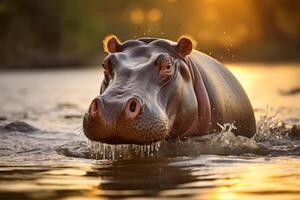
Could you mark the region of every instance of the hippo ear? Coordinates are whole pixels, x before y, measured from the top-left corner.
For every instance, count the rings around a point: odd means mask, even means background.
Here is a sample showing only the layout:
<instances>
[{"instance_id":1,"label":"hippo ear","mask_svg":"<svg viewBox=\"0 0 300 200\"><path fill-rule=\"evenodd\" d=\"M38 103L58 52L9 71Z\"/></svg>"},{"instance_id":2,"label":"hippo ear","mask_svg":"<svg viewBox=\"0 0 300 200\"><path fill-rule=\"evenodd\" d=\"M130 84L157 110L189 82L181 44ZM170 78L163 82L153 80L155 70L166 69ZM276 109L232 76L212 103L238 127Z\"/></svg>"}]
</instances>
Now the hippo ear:
<instances>
[{"instance_id":1,"label":"hippo ear","mask_svg":"<svg viewBox=\"0 0 300 200\"><path fill-rule=\"evenodd\" d=\"M109 35L105 37L103 41L103 48L104 52L108 54L109 53L114 53L119 51L121 43L117 37L113 35Z\"/></svg>"},{"instance_id":2,"label":"hippo ear","mask_svg":"<svg viewBox=\"0 0 300 200\"><path fill-rule=\"evenodd\" d=\"M194 44L193 40L188 37L184 36L183 36L181 37L180 37L176 46L176 51L181 55L184 57L187 55L189 55L193 49Z\"/></svg>"}]
</instances>

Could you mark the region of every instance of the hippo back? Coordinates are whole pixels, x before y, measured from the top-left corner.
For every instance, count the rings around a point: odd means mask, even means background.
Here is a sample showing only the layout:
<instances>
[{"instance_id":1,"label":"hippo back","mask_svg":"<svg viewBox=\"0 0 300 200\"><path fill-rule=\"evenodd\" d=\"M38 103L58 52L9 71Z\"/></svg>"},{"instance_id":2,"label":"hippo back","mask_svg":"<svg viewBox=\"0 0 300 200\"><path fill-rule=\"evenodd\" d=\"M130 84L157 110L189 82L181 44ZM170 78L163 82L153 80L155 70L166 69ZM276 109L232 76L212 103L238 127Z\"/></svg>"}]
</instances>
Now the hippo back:
<instances>
[{"instance_id":1,"label":"hippo back","mask_svg":"<svg viewBox=\"0 0 300 200\"><path fill-rule=\"evenodd\" d=\"M217 61L209 56L198 51L194 50L187 58L200 73L203 79L210 100L212 115L212 124L210 132L221 128L216 124L234 123L237 129L232 131L236 134L251 137L255 134L256 130L256 124L253 109L249 100L245 92L239 82L230 71Z\"/></svg>"}]
</instances>

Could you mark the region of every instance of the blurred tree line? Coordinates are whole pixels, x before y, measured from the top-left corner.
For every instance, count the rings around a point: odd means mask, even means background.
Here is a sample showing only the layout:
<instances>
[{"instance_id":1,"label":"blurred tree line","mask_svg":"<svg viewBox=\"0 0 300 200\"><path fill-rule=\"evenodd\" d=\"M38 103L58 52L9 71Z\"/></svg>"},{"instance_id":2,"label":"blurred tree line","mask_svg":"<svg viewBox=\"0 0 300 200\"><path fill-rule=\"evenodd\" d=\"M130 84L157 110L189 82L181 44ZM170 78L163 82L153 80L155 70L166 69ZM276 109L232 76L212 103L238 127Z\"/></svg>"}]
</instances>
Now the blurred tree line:
<instances>
[{"instance_id":1,"label":"blurred tree line","mask_svg":"<svg viewBox=\"0 0 300 200\"><path fill-rule=\"evenodd\" d=\"M198 49L224 62L247 61L300 61L300 0L187 0L146 0L142 1L132 0L91 0L87 1L81 0L0 0L0 67L4 68L13 67L46 67L69 66L85 66L99 64L102 54L101 40L104 36L111 33L116 34L122 40L146 36L161 37L176 40L180 35L185 34L191 35L198 43Z\"/></svg>"}]
</instances>

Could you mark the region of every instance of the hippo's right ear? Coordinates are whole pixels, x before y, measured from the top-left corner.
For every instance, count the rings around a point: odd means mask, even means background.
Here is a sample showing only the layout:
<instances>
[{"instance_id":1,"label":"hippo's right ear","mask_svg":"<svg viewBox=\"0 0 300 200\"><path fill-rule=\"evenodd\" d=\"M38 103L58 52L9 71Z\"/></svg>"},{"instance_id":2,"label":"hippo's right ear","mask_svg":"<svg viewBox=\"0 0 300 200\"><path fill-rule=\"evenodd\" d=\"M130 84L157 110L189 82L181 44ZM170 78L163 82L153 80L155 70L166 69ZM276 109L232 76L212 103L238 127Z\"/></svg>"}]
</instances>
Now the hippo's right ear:
<instances>
[{"instance_id":1,"label":"hippo's right ear","mask_svg":"<svg viewBox=\"0 0 300 200\"><path fill-rule=\"evenodd\" d=\"M177 53L178 53L184 57L187 55L189 55L192 51L194 47L193 48L194 44L194 40L189 37L185 36L181 36L183 37L180 37L176 46L176 49Z\"/></svg>"},{"instance_id":2,"label":"hippo's right ear","mask_svg":"<svg viewBox=\"0 0 300 200\"><path fill-rule=\"evenodd\" d=\"M105 37L103 41L103 48L104 52L108 54L109 53L114 53L119 51L121 44L120 40L115 36L113 35L109 35Z\"/></svg>"}]
</instances>

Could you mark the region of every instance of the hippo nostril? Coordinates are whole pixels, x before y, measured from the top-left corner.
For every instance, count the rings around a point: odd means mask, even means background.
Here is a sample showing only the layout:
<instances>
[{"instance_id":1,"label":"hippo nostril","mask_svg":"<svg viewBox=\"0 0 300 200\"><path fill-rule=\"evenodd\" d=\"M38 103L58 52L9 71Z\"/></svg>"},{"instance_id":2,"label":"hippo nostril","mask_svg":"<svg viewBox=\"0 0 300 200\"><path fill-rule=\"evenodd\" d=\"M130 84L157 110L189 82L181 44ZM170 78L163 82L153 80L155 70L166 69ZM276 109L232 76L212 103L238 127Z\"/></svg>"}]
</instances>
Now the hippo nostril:
<instances>
[{"instance_id":1,"label":"hippo nostril","mask_svg":"<svg viewBox=\"0 0 300 200\"><path fill-rule=\"evenodd\" d=\"M125 111L124 111L127 118L131 118L132 119L136 118L141 112L141 104L139 100L135 98L131 98L127 103L125 107Z\"/></svg>"},{"instance_id":2,"label":"hippo nostril","mask_svg":"<svg viewBox=\"0 0 300 200\"><path fill-rule=\"evenodd\" d=\"M135 112L136 108L136 106L137 106L135 101L131 101L130 104L130 110L131 112Z\"/></svg>"},{"instance_id":3,"label":"hippo nostril","mask_svg":"<svg viewBox=\"0 0 300 200\"><path fill-rule=\"evenodd\" d=\"M92 118L96 118L98 117L100 113L101 107L99 100L100 99L95 98L91 103L89 109L89 113Z\"/></svg>"},{"instance_id":4,"label":"hippo nostril","mask_svg":"<svg viewBox=\"0 0 300 200\"><path fill-rule=\"evenodd\" d=\"M94 99L91 104L90 108L90 112L93 113L97 112L98 108L98 106L96 100Z\"/></svg>"}]
</instances>

